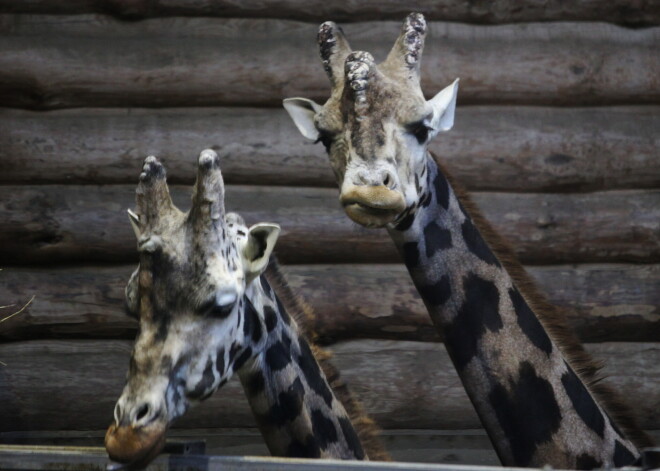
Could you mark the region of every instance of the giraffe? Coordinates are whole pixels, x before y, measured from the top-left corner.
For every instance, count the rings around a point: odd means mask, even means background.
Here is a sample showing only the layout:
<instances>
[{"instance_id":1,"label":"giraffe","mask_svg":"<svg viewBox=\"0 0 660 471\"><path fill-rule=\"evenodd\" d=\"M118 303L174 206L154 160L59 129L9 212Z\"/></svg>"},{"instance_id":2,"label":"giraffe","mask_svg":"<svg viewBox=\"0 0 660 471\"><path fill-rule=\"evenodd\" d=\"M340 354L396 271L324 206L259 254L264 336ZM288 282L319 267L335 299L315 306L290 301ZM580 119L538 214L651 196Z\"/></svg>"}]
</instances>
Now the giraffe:
<instances>
[{"instance_id":1,"label":"giraffe","mask_svg":"<svg viewBox=\"0 0 660 471\"><path fill-rule=\"evenodd\" d=\"M240 379L258 426L271 453L279 456L368 460L365 447L374 458L388 459L376 436L376 427L362 412L324 352L308 342L303 334L311 334L305 315L311 312L295 298L275 264L267 265L280 230L276 224L260 223L248 228L237 213L225 213L223 181L216 153L207 149L200 154L191 210L184 214L171 202L163 165L152 155L145 160L137 190L137 214L129 210L129 218L138 239L139 265L130 278L126 288L127 313L139 319L139 331L131 356L126 386L116 404L113 422L106 433L106 448L111 459L135 468L146 466L163 449L167 428L192 405L206 399L236 372ZM297 310L290 314L284 304ZM281 301L275 290L284 294ZM268 271L272 286L264 274Z\"/></svg>"},{"instance_id":2,"label":"giraffe","mask_svg":"<svg viewBox=\"0 0 660 471\"><path fill-rule=\"evenodd\" d=\"M511 251L486 222L471 201L427 148L429 141L439 133L453 128L458 79L427 101L420 88L420 64L427 26L423 15L414 12L406 18L399 36L384 62L377 65L369 52L352 51L341 29L331 22L322 23L318 35L321 59L332 86L331 96L323 106L303 98L284 99L284 107L304 137L324 144L340 190L339 200L349 218L364 227L385 227L397 247L437 330L443 334L449 355L502 463L511 466L544 466L585 469L630 465L640 457L639 448L650 443L598 376L598 368L566 326L562 314L543 298Z\"/></svg>"}]
</instances>

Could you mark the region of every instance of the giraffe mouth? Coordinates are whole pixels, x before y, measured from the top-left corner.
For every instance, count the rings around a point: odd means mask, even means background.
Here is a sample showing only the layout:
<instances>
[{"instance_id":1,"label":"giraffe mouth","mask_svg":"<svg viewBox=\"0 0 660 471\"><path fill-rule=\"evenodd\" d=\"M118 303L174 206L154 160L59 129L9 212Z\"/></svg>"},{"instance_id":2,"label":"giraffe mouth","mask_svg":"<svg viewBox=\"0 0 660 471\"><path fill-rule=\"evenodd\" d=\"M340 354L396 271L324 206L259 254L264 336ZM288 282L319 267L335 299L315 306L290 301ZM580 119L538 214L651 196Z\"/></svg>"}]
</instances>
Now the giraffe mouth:
<instances>
[{"instance_id":1,"label":"giraffe mouth","mask_svg":"<svg viewBox=\"0 0 660 471\"><path fill-rule=\"evenodd\" d=\"M382 227L394 221L397 217L405 208L404 198L399 192L383 186L367 186L363 187L354 187L343 193L340 197L340 201L346 213L351 220L363 226L377 228Z\"/></svg>"},{"instance_id":2,"label":"giraffe mouth","mask_svg":"<svg viewBox=\"0 0 660 471\"><path fill-rule=\"evenodd\" d=\"M165 442L167 427L168 425L159 421L144 427L120 426L113 424L108 428L105 438L105 444L110 460L124 465L121 469L136 470L145 468L149 463L155 459L165 446Z\"/></svg>"},{"instance_id":3,"label":"giraffe mouth","mask_svg":"<svg viewBox=\"0 0 660 471\"><path fill-rule=\"evenodd\" d=\"M350 219L359 224L368 227L382 227L395 219L398 213L397 211L370 207L359 203L354 203L352 204L344 205L344 209Z\"/></svg>"}]
</instances>

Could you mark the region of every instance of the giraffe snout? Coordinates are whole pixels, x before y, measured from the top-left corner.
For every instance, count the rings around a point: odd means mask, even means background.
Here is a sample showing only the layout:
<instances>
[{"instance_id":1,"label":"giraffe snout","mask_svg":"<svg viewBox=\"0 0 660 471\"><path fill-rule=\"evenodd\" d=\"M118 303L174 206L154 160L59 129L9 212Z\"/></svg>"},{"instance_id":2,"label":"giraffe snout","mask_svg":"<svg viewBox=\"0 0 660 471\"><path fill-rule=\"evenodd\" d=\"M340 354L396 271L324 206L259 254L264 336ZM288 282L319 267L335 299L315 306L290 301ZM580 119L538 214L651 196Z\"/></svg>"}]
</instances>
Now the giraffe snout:
<instances>
[{"instance_id":1,"label":"giraffe snout","mask_svg":"<svg viewBox=\"0 0 660 471\"><path fill-rule=\"evenodd\" d=\"M380 168L376 169L360 169L355 174L354 184L357 186L370 186L379 187L381 186L391 190L397 186L397 179L396 174L392 169L386 168Z\"/></svg>"},{"instance_id":2,"label":"giraffe snout","mask_svg":"<svg viewBox=\"0 0 660 471\"><path fill-rule=\"evenodd\" d=\"M106 450L111 460L128 465L132 468L136 469L144 467L156 457L164 447L167 428L167 416L159 405L144 401L128 406L119 401L115 409L115 422L108 428L105 438Z\"/></svg>"}]
</instances>

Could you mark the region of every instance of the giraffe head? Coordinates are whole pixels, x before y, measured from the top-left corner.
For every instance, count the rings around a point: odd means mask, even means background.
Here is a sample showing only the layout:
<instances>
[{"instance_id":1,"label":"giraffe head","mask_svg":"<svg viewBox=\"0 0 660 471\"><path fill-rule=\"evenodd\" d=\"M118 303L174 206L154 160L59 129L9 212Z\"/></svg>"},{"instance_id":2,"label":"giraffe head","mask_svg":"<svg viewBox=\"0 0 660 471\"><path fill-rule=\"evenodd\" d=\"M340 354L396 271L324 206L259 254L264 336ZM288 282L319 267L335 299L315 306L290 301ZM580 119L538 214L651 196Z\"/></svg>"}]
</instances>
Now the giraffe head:
<instances>
[{"instance_id":1,"label":"giraffe head","mask_svg":"<svg viewBox=\"0 0 660 471\"><path fill-rule=\"evenodd\" d=\"M381 227L394 222L419 199L419 179L423 171L428 143L438 132L450 130L453 125L458 80L429 100L425 99L420 87L420 64L426 32L426 23L422 14L412 13L405 20L401 33L385 61L377 66L369 52L352 51L340 28L330 21L322 24L319 30L318 39L323 65L332 85L331 96L323 106L304 98L284 99L284 105L297 127L306 138L323 143L327 149L332 167L340 189L340 201L347 214L353 221L368 227Z\"/></svg>"},{"instance_id":2,"label":"giraffe head","mask_svg":"<svg viewBox=\"0 0 660 471\"><path fill-rule=\"evenodd\" d=\"M138 240L139 266L131 276L126 289L127 312L139 319L139 331L131 357L126 385L114 411L115 420L106 433L106 448L111 459L137 467L143 466L154 458L163 448L167 427L193 404L208 397L225 382L252 356L255 342L263 341L250 333L262 330L254 324L263 321L246 315L244 293L265 269L279 232L279 226L272 224L257 224L248 229L239 215L224 211L224 187L217 156L212 150L205 150L200 154L191 210L184 214L171 201L162 164L152 156L145 160L137 191L137 212L129 211L129 217Z\"/></svg>"}]
</instances>

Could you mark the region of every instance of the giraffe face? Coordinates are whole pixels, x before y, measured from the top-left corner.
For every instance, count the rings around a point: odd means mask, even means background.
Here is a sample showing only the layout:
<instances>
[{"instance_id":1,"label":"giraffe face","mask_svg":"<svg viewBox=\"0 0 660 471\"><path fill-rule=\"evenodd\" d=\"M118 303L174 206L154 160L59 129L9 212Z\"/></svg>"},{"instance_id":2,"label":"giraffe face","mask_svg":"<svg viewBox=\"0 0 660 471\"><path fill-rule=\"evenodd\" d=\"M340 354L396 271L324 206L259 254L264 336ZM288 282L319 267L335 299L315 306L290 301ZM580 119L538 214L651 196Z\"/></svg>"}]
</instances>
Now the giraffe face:
<instances>
[{"instance_id":1,"label":"giraffe face","mask_svg":"<svg viewBox=\"0 0 660 471\"><path fill-rule=\"evenodd\" d=\"M426 26L423 16L411 13L404 24L401 35L386 60L379 65L375 64L371 54L360 51L352 52L340 29L331 23L323 23L319 32L321 55L333 88L331 98L322 106L306 99L296 98L284 100L284 105L298 128L305 137L321 142L325 145L340 191L340 201L348 216L354 221L367 227L381 227L395 222L420 199L420 180L423 176L428 143L438 132L449 130L453 124L457 87L456 81L429 101L425 100L419 85L419 64Z\"/></svg>"},{"instance_id":2,"label":"giraffe face","mask_svg":"<svg viewBox=\"0 0 660 471\"><path fill-rule=\"evenodd\" d=\"M265 268L280 228L271 224L258 224L250 228L246 227L241 217L234 213L225 214L223 183L215 153L205 150L200 157L198 174L192 208L188 213L181 213L170 201L162 165L153 158L146 159L138 191L138 215L129 213L138 239L139 265L130 278L126 288L127 312L139 320L139 332L132 353L125 388L115 407L115 421L106 434L106 447L113 460L134 465L148 463L162 448L167 427L192 405L209 397L252 357L251 345L262 340L254 335L262 321L252 310L246 313L244 295L250 284Z\"/></svg>"}]
</instances>

